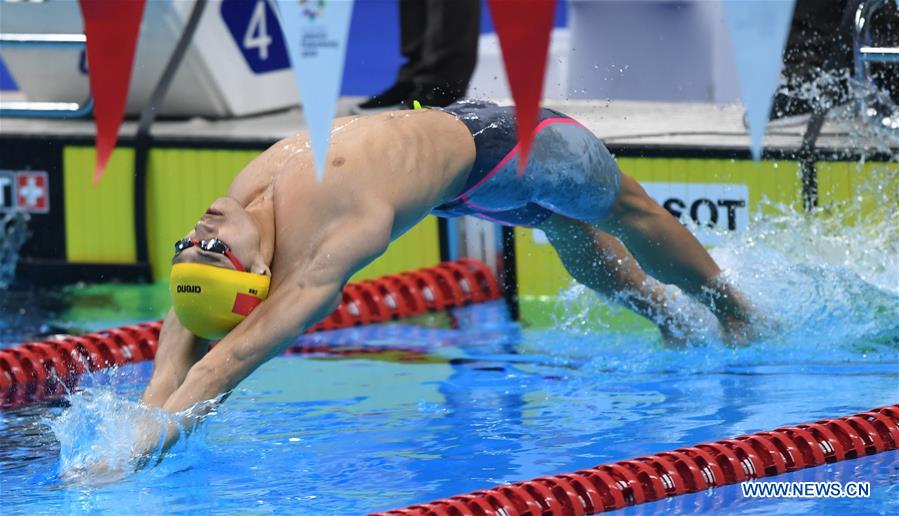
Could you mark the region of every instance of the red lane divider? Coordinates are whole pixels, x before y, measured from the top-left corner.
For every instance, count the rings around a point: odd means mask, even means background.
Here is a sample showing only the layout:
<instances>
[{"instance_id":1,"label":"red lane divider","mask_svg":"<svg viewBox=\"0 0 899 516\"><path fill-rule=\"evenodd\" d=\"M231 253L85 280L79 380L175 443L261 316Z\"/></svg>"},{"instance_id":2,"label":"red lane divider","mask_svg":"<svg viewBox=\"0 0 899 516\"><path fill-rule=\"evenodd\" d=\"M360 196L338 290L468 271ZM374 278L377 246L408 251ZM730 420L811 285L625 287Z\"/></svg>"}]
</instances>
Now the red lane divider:
<instances>
[{"instance_id":1,"label":"red lane divider","mask_svg":"<svg viewBox=\"0 0 899 516\"><path fill-rule=\"evenodd\" d=\"M599 466L571 473L538 478L380 513L374 516L397 515L407 516L566 515L594 514L669 497L859 457L899 448L899 404L875 409L852 416L821 420L811 424L783 427L775 430L718 441Z\"/></svg>"},{"instance_id":2,"label":"red lane divider","mask_svg":"<svg viewBox=\"0 0 899 516\"><path fill-rule=\"evenodd\" d=\"M156 321L118 328L80 336L70 336L26 344L0 350L0 408L13 408L32 402L60 396L73 387L82 373L151 359L155 356L161 321ZM430 312L501 298L502 294L495 277L485 264L470 259L461 259L432 267L349 284L345 287L342 301L337 309L323 321L309 328L308 333L381 322L420 315ZM313 352L323 351L317 348Z\"/></svg>"}]
</instances>

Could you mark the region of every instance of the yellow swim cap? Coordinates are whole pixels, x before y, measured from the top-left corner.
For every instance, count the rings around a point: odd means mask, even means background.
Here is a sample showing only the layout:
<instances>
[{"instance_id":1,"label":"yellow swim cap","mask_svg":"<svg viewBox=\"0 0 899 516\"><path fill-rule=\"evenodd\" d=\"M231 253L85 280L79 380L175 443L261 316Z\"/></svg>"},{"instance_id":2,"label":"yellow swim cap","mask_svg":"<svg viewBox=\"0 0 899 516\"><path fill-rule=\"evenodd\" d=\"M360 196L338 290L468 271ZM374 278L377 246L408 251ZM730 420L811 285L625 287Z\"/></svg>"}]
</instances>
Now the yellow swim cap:
<instances>
[{"instance_id":1,"label":"yellow swim cap","mask_svg":"<svg viewBox=\"0 0 899 516\"><path fill-rule=\"evenodd\" d=\"M174 311L181 324L197 336L208 339L220 339L238 324L260 303L267 298L271 279L265 275L238 271L204 264L190 263L176 263L172 269L170 279L170 290Z\"/></svg>"}]
</instances>

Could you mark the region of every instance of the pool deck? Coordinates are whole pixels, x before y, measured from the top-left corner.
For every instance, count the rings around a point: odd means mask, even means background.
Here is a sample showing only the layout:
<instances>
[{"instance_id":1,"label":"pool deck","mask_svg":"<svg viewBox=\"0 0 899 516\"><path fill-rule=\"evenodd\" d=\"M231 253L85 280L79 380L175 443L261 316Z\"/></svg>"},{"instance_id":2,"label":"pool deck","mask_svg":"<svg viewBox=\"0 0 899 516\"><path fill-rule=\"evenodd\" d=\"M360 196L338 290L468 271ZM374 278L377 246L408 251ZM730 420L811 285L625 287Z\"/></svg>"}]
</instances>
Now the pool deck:
<instances>
[{"instance_id":1,"label":"pool deck","mask_svg":"<svg viewBox=\"0 0 899 516\"><path fill-rule=\"evenodd\" d=\"M583 123L606 142L609 147L618 151L695 151L730 152L744 155L748 153L749 138L743 119L743 107L733 104L683 103L633 101L546 101L545 106L565 112ZM214 120L196 118L184 120L159 120L153 125L152 134L157 143L165 145L235 145L247 147L264 147L305 127L301 109L296 109L243 118ZM0 135L9 136L56 138L91 141L95 132L93 120L49 120L0 118ZM864 146L899 151L899 134L892 135L870 131L863 137L851 137L853 124L843 117L827 121L818 140L818 149L837 152ZM790 124L776 123L769 126L765 142L766 149L788 155L799 148L805 128L805 122ZM122 143L129 143L136 131L136 120L124 122L120 135ZM349 114L351 106L361 99L347 97L338 102L338 116Z\"/></svg>"}]
</instances>

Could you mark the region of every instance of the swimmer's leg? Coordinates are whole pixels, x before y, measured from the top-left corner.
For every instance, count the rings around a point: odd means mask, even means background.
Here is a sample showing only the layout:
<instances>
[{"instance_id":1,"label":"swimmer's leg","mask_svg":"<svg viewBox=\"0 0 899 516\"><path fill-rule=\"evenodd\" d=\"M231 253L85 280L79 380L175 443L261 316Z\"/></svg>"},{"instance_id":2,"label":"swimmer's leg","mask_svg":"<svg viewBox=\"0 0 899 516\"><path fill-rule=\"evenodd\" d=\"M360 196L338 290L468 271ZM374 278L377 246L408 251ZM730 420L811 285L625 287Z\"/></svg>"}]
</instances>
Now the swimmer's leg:
<instances>
[{"instance_id":1,"label":"swimmer's leg","mask_svg":"<svg viewBox=\"0 0 899 516\"><path fill-rule=\"evenodd\" d=\"M668 310L665 292L661 285L647 276L630 253L615 237L598 229L589 223L554 214L538 226L547 236L569 273L580 283L603 295L624 305L657 324L667 342L677 342L683 340L684 334L677 326L676 319Z\"/></svg>"},{"instance_id":2,"label":"swimmer's leg","mask_svg":"<svg viewBox=\"0 0 899 516\"><path fill-rule=\"evenodd\" d=\"M643 269L662 282L674 284L710 308L719 320L729 336L736 340L747 340L745 333L751 314L751 308L743 295L732 285L720 280L721 270L696 238L666 210L657 204L634 179L621 173L620 191L608 215L603 219L595 222L597 226L619 238L636 257Z\"/></svg>"},{"instance_id":3,"label":"swimmer's leg","mask_svg":"<svg viewBox=\"0 0 899 516\"><path fill-rule=\"evenodd\" d=\"M196 363L205 355L209 347L209 342L198 338L180 324L172 309L163 322L158 341L159 345L154 361L154 370L150 381L141 398L142 403L149 406L162 407L172 393L180 387L191 368Z\"/></svg>"}]
</instances>

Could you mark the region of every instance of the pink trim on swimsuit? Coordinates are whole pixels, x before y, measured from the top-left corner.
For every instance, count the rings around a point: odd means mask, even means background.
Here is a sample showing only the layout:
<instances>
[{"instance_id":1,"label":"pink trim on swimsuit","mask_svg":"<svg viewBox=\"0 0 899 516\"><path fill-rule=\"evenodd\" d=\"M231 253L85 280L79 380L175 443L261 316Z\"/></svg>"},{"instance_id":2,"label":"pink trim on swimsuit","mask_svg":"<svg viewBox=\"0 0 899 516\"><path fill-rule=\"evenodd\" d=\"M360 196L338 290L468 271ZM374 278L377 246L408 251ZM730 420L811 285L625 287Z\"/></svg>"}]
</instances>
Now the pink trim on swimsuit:
<instances>
[{"instance_id":1,"label":"pink trim on swimsuit","mask_svg":"<svg viewBox=\"0 0 899 516\"><path fill-rule=\"evenodd\" d=\"M481 186L507 164L520 150L520 143L517 143L497 165L483 178L470 188L449 202L460 200L472 207L479 209L483 209L471 203L468 198L471 193ZM542 129L554 123L567 124L574 124L584 126L579 122L570 118L557 117L553 118L548 118L540 122L535 128L533 132L532 138L536 136ZM505 210L492 210L495 211L507 211Z\"/></svg>"},{"instance_id":2,"label":"pink trim on swimsuit","mask_svg":"<svg viewBox=\"0 0 899 516\"><path fill-rule=\"evenodd\" d=\"M498 224L506 226L513 226L513 224L491 217L482 212L478 212L472 216L474 216L485 219ZM507 211L505 210L493 210L496 211Z\"/></svg>"},{"instance_id":3,"label":"pink trim on swimsuit","mask_svg":"<svg viewBox=\"0 0 899 516\"><path fill-rule=\"evenodd\" d=\"M467 197L460 200L468 206L476 210L480 213L485 212L492 212L499 213L503 212L510 211L510 209L500 208L492 208L482 207L476 204Z\"/></svg>"}]
</instances>

